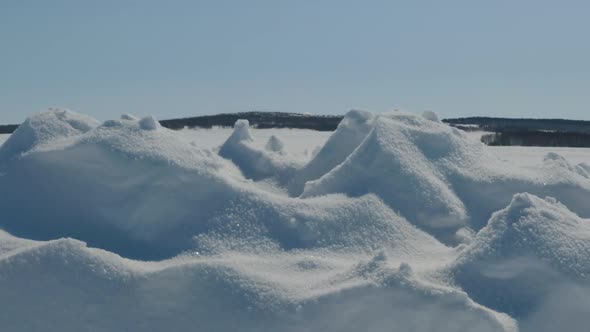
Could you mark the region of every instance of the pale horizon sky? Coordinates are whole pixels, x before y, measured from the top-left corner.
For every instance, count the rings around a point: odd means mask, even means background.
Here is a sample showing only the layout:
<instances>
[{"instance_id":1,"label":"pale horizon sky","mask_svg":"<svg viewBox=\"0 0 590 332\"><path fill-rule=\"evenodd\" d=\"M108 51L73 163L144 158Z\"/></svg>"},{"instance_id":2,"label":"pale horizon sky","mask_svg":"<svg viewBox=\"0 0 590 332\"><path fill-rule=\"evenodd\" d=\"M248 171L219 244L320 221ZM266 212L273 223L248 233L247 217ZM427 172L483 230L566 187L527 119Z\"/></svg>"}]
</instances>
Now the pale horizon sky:
<instances>
[{"instance_id":1,"label":"pale horizon sky","mask_svg":"<svg viewBox=\"0 0 590 332\"><path fill-rule=\"evenodd\" d=\"M20 123L30 114L52 107L63 107L104 120L119 117L121 113L152 114L160 119L254 110L324 114L342 114L352 108L380 112L398 108L415 112L434 110L441 118L471 116L590 119L590 46L588 42L590 3L583 1L321 1L246 1L56 0L52 1L0 0L0 124Z\"/></svg>"}]
</instances>

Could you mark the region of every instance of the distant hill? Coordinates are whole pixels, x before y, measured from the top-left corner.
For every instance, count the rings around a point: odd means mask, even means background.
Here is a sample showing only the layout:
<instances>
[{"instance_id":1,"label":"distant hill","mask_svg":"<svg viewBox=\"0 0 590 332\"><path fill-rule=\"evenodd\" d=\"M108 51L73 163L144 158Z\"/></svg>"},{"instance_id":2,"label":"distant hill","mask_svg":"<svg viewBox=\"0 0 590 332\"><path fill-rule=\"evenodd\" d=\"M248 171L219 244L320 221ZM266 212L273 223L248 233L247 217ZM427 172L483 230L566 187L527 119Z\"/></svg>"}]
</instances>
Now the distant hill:
<instances>
[{"instance_id":1,"label":"distant hill","mask_svg":"<svg viewBox=\"0 0 590 332\"><path fill-rule=\"evenodd\" d=\"M321 131L331 131L335 130L338 124L342 120L343 116L321 115L315 115L295 113L267 112L242 112L240 113L223 114L166 120L159 121L162 126L172 129L180 129L185 127L192 128L196 127L203 128L210 128L214 126L232 127L238 119L247 119L253 127L264 129L265 128L288 128L309 129Z\"/></svg>"}]
</instances>

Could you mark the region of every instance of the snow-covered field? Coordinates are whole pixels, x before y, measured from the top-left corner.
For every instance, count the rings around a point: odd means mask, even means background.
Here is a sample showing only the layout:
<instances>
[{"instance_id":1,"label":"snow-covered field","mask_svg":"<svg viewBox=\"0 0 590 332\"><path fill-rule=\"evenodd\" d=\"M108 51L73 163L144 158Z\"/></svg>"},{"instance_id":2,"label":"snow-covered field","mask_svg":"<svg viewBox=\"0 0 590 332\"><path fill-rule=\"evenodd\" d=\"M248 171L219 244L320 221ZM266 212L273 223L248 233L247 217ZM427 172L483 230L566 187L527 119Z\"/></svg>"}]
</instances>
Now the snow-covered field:
<instances>
[{"instance_id":1,"label":"snow-covered field","mask_svg":"<svg viewBox=\"0 0 590 332\"><path fill-rule=\"evenodd\" d=\"M250 129L254 139L253 143L262 149L271 136L279 137L285 145L285 151L302 160L309 160L321 147L333 132L323 132L311 130L289 129ZM488 147L489 151L494 154L500 159L524 166L533 166L542 162L548 152L558 153L572 163L590 163L590 148L537 147L501 146L499 147ZM188 129L177 131L179 137L186 140L200 148L213 150L219 148L224 141L231 135L233 129L225 128L216 128L212 129ZM0 134L0 145L11 135ZM480 135L474 135L474 139L479 140Z\"/></svg>"},{"instance_id":2,"label":"snow-covered field","mask_svg":"<svg viewBox=\"0 0 590 332\"><path fill-rule=\"evenodd\" d=\"M161 127L153 117L138 119L128 115L103 123L73 112L55 110L31 116L0 148L0 292L0 326L7 331L447 331L584 331L590 323L590 151L586 149L487 147L469 135L440 123L433 114L349 112L334 133L284 129L257 130L240 120L233 130L225 129L171 131Z\"/></svg>"},{"instance_id":3,"label":"snow-covered field","mask_svg":"<svg viewBox=\"0 0 590 332\"><path fill-rule=\"evenodd\" d=\"M250 130L253 139L252 144L262 150L272 135L277 137L283 142L285 151L290 155L297 159L306 161L310 159L314 153L320 149L332 133L312 130L298 129L251 129ZM187 129L178 131L179 136L199 148L209 149L213 150L218 149L234 130L230 128L224 128L202 129L196 129Z\"/></svg>"}]
</instances>

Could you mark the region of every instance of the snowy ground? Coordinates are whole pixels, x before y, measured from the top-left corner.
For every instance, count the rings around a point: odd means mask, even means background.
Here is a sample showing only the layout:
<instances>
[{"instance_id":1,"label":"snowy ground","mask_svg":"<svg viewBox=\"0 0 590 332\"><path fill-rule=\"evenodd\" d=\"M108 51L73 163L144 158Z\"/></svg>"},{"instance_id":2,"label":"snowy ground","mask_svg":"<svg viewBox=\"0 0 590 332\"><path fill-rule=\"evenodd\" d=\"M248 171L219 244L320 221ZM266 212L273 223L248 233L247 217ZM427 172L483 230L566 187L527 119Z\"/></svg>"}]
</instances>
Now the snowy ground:
<instances>
[{"instance_id":1,"label":"snowy ground","mask_svg":"<svg viewBox=\"0 0 590 332\"><path fill-rule=\"evenodd\" d=\"M314 153L321 147L333 132L324 132L312 130L298 129L250 129L251 133L254 139L254 145L263 149L265 144L272 135L279 137L285 146L284 149L290 154L301 160L309 160ZM228 128L215 128L211 129L186 129L178 132L182 137L200 148L213 149L218 149L232 133L234 129Z\"/></svg>"},{"instance_id":2,"label":"snowy ground","mask_svg":"<svg viewBox=\"0 0 590 332\"><path fill-rule=\"evenodd\" d=\"M128 115L103 123L73 112L56 110L31 116L0 148L0 290L0 326L6 331L114 331L119 330L236 331L583 331L590 322L590 155L589 149L486 147L474 137L440 123L434 114L349 112L334 133L283 129L256 130L242 120L232 129L170 131L161 127L153 117L138 119Z\"/></svg>"},{"instance_id":3,"label":"snowy ground","mask_svg":"<svg viewBox=\"0 0 590 332\"><path fill-rule=\"evenodd\" d=\"M252 135L256 144L261 148L266 143L270 136L274 135L278 137L284 142L286 151L290 154L295 155L305 160L311 158L314 152L321 148L332 132L322 132L310 130L286 129L251 129ZM539 147L499 146L501 147L488 147L490 152L498 156L498 158L523 166L532 166L540 164L547 153L552 152L558 153L571 162L576 164L585 162L590 164L590 148ZM216 128L214 129L187 129L179 131L182 136L199 147L213 149L219 148L227 138L231 135L232 129L226 128ZM479 140L481 134L465 133L473 139ZM0 135L0 143L2 138Z\"/></svg>"},{"instance_id":4,"label":"snowy ground","mask_svg":"<svg viewBox=\"0 0 590 332\"><path fill-rule=\"evenodd\" d=\"M510 146L492 146L488 149L495 154L501 159L523 166L532 166L537 165L542 162L545 155L549 152L554 152L559 154L574 164L583 163L590 163L590 148L578 148L556 147L532 147ZM465 134L472 139L479 141L483 135L490 134L489 132L479 131L465 132Z\"/></svg>"},{"instance_id":5,"label":"snowy ground","mask_svg":"<svg viewBox=\"0 0 590 332\"><path fill-rule=\"evenodd\" d=\"M285 145L285 149L289 154L293 155L302 160L308 160L321 148L332 132L323 132L311 130L289 129L250 129L256 145L262 148L269 138L274 135L281 138ZM539 147L529 147L507 146L505 147L489 147L489 150L503 160L523 166L533 166L542 162L545 155L549 152L554 152L559 154L571 162L576 164L581 163L590 163L590 148ZM187 129L178 131L179 136L187 140L200 148L210 149L214 150L219 148L223 143L231 134L234 129L228 128L214 128L212 129ZM0 144L4 142L10 135L0 134ZM473 135L468 134L478 141L480 134Z\"/></svg>"},{"instance_id":6,"label":"snowy ground","mask_svg":"<svg viewBox=\"0 0 590 332\"><path fill-rule=\"evenodd\" d=\"M562 156L570 162L575 164L584 163L590 163L590 148L575 148L553 147L540 147L500 146L498 147L490 147L490 150L500 158L520 165L525 165L532 166L540 164L545 156L550 152L555 152Z\"/></svg>"}]
</instances>

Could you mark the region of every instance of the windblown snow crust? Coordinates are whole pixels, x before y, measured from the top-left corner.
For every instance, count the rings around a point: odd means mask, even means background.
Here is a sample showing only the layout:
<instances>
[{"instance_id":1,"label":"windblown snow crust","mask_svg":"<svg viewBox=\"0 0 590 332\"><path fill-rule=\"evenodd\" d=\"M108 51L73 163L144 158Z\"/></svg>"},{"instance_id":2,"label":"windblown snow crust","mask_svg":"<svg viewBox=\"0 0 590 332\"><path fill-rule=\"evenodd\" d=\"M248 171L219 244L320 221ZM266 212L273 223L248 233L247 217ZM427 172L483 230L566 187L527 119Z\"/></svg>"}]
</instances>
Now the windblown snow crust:
<instances>
[{"instance_id":1,"label":"windblown snow crust","mask_svg":"<svg viewBox=\"0 0 590 332\"><path fill-rule=\"evenodd\" d=\"M31 116L0 148L0 295L0 323L10 331L58 330L63 331L165 330L188 331L522 331L579 330L590 322L590 216L590 168L586 164L574 165L552 152L535 167L522 167L499 159L480 143L441 123L432 111L421 116L399 112L379 114L351 110L322 148L309 161L292 154L280 136L271 136L267 142L256 142L247 121L237 121L233 133L215 150L203 148L178 133L161 127L154 117L137 118L131 115L103 122L66 110L52 110Z\"/></svg>"}]
</instances>

